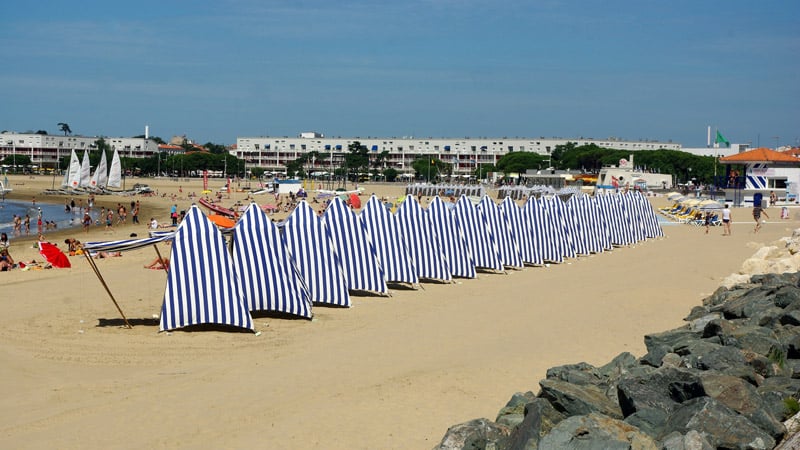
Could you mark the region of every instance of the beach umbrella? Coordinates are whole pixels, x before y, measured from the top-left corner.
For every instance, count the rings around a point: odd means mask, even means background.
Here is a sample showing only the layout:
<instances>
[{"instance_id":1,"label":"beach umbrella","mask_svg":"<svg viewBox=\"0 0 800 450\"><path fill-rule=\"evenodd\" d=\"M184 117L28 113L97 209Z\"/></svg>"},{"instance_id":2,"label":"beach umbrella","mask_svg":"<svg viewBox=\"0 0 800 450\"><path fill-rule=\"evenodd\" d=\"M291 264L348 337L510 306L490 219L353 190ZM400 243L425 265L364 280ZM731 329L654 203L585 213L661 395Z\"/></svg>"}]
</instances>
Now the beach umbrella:
<instances>
[{"instance_id":1,"label":"beach umbrella","mask_svg":"<svg viewBox=\"0 0 800 450\"><path fill-rule=\"evenodd\" d=\"M724 206L718 202L713 200L707 200L700 202L698 205L698 209L703 210L701 211L718 210L724 209Z\"/></svg>"},{"instance_id":2,"label":"beach umbrella","mask_svg":"<svg viewBox=\"0 0 800 450\"><path fill-rule=\"evenodd\" d=\"M39 242L39 252L53 267L62 268L70 268L71 266L69 259L56 245L45 242Z\"/></svg>"},{"instance_id":3,"label":"beach umbrella","mask_svg":"<svg viewBox=\"0 0 800 450\"><path fill-rule=\"evenodd\" d=\"M676 199L678 198L682 198L684 197L681 193L677 192L672 192L666 195L666 197L670 200L677 201Z\"/></svg>"}]
</instances>

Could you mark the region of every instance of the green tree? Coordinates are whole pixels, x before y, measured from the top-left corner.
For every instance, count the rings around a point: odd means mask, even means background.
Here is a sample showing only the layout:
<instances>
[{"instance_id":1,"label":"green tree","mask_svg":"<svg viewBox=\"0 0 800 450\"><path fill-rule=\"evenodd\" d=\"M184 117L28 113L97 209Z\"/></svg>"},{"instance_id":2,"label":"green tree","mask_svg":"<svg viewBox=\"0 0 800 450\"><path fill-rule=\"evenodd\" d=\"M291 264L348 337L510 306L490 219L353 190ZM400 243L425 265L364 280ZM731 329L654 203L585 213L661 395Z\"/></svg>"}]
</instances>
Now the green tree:
<instances>
[{"instance_id":1,"label":"green tree","mask_svg":"<svg viewBox=\"0 0 800 450\"><path fill-rule=\"evenodd\" d=\"M228 153L227 147L223 144L216 144L209 142L207 142L203 147L213 154L219 154Z\"/></svg>"},{"instance_id":2,"label":"green tree","mask_svg":"<svg viewBox=\"0 0 800 450\"><path fill-rule=\"evenodd\" d=\"M399 173L396 169L392 168L388 168L382 171L382 173L386 181L390 182L394 182L397 178L399 174Z\"/></svg>"},{"instance_id":3,"label":"green tree","mask_svg":"<svg viewBox=\"0 0 800 450\"><path fill-rule=\"evenodd\" d=\"M368 172L370 159L369 151L366 146L361 144L360 141L355 141L348 145L348 152L345 156L345 166L350 180L358 181L358 175L363 172Z\"/></svg>"},{"instance_id":4,"label":"green tree","mask_svg":"<svg viewBox=\"0 0 800 450\"><path fill-rule=\"evenodd\" d=\"M15 155L10 155L5 157L2 161L2 165L7 165L26 166L31 164L31 159L28 155L20 154Z\"/></svg>"},{"instance_id":5,"label":"green tree","mask_svg":"<svg viewBox=\"0 0 800 450\"><path fill-rule=\"evenodd\" d=\"M541 169L543 164L548 159L544 156L536 153L528 152L512 152L514 153L509 153L500 158L496 165L496 169L507 175L510 174L523 174L529 169Z\"/></svg>"},{"instance_id":6,"label":"green tree","mask_svg":"<svg viewBox=\"0 0 800 450\"><path fill-rule=\"evenodd\" d=\"M438 176L443 165L442 161L437 159L426 156L418 156L411 164L411 165L415 172L415 176L423 176L429 182Z\"/></svg>"},{"instance_id":7,"label":"green tree","mask_svg":"<svg viewBox=\"0 0 800 450\"><path fill-rule=\"evenodd\" d=\"M72 133L72 131L67 123L58 123L57 126L58 126L60 131L64 132L64 135L67 136L67 135Z\"/></svg>"}]
</instances>

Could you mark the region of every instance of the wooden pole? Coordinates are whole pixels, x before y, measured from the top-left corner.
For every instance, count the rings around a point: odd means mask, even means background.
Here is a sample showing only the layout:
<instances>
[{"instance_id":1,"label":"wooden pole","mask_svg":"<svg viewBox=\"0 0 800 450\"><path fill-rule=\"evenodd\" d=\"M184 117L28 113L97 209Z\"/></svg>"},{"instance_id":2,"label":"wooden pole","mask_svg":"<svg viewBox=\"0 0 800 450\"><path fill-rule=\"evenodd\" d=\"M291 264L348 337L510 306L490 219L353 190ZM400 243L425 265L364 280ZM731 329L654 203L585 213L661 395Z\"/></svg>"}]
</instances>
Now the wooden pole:
<instances>
[{"instance_id":1,"label":"wooden pole","mask_svg":"<svg viewBox=\"0 0 800 450\"><path fill-rule=\"evenodd\" d=\"M103 277L99 271L91 256L89 251L84 250L84 254L89 264L92 268L96 275L108 294L114 304L122 317L126 328L131 329L133 328L129 322L115 299Z\"/></svg>"}]
</instances>

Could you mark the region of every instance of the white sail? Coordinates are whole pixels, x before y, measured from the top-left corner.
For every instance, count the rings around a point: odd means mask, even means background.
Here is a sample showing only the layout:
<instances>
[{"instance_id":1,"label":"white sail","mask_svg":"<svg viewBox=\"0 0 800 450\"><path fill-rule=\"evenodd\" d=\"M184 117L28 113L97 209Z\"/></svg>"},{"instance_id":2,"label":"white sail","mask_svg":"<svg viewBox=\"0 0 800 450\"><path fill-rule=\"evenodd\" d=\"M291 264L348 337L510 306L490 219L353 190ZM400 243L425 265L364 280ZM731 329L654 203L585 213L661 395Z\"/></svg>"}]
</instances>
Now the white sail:
<instances>
[{"instance_id":1,"label":"white sail","mask_svg":"<svg viewBox=\"0 0 800 450\"><path fill-rule=\"evenodd\" d=\"M79 187L83 188L90 186L90 167L88 150L84 152L83 159L81 164L80 171Z\"/></svg>"},{"instance_id":2,"label":"white sail","mask_svg":"<svg viewBox=\"0 0 800 450\"><path fill-rule=\"evenodd\" d=\"M106 156L105 151L101 150L101 158L99 163L91 179L90 184L91 187L101 189L105 188L108 180L108 173L107 160Z\"/></svg>"},{"instance_id":3,"label":"white sail","mask_svg":"<svg viewBox=\"0 0 800 450\"><path fill-rule=\"evenodd\" d=\"M107 186L110 187L121 188L121 164L119 156L116 148L113 155L108 177Z\"/></svg>"},{"instance_id":4,"label":"white sail","mask_svg":"<svg viewBox=\"0 0 800 450\"><path fill-rule=\"evenodd\" d=\"M73 149L71 154L67 180L67 188L78 188L80 183L80 175L81 165L76 154L75 150Z\"/></svg>"}]
</instances>

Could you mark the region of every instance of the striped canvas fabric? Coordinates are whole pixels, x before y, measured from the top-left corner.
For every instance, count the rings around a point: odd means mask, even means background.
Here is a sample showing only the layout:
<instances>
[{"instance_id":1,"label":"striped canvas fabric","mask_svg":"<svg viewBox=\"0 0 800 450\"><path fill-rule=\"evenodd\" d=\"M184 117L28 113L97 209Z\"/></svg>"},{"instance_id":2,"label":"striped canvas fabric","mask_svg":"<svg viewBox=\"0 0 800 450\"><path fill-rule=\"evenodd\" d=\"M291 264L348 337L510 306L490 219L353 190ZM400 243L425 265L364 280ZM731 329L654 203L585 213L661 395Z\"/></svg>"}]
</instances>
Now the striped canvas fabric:
<instances>
[{"instance_id":1,"label":"striped canvas fabric","mask_svg":"<svg viewBox=\"0 0 800 450\"><path fill-rule=\"evenodd\" d=\"M360 213L359 218L363 223L371 241L374 245L378 261L383 269L387 282L417 284L419 282L416 271L407 246L400 230L397 217L373 194Z\"/></svg>"},{"instance_id":2,"label":"striped canvas fabric","mask_svg":"<svg viewBox=\"0 0 800 450\"><path fill-rule=\"evenodd\" d=\"M84 249L93 252L111 252L135 250L165 241L170 240L174 237L175 233L171 231L171 233L145 238L137 239L96 242L90 242L83 244Z\"/></svg>"},{"instance_id":3,"label":"striped canvas fabric","mask_svg":"<svg viewBox=\"0 0 800 450\"><path fill-rule=\"evenodd\" d=\"M329 204L322 218L322 222L326 227L330 235L334 250L342 264L344 274L350 290L369 291L384 294L388 293L384 271L378 263L377 254L363 223L347 204L338 197L334 197Z\"/></svg>"},{"instance_id":4,"label":"striped canvas fabric","mask_svg":"<svg viewBox=\"0 0 800 450\"><path fill-rule=\"evenodd\" d=\"M415 196L408 195L396 212L403 238L407 244L419 278L446 281L451 281L452 277L447 258L443 251L439 246L435 235L435 231L426 211L422 208L414 197Z\"/></svg>"},{"instance_id":5,"label":"striped canvas fabric","mask_svg":"<svg viewBox=\"0 0 800 450\"><path fill-rule=\"evenodd\" d=\"M631 238L632 243L635 243L644 240L644 231L634 208L631 202L632 197L632 193L616 194L621 216L623 220L623 224L627 226L627 230Z\"/></svg>"},{"instance_id":6,"label":"striped canvas fabric","mask_svg":"<svg viewBox=\"0 0 800 450\"><path fill-rule=\"evenodd\" d=\"M193 325L208 324L226 325L254 330L252 319L242 297L223 237L215 225L205 217L198 207L192 206L179 226L175 235L170 257L170 262L160 321L160 331L168 331Z\"/></svg>"},{"instance_id":7,"label":"striped canvas fabric","mask_svg":"<svg viewBox=\"0 0 800 450\"><path fill-rule=\"evenodd\" d=\"M485 215L468 197L462 196L457 202L453 210L458 225L464 235L468 247L474 259L476 267L498 271L504 271L502 260L500 259L499 250L495 239L489 226Z\"/></svg>"},{"instance_id":8,"label":"striped canvas fabric","mask_svg":"<svg viewBox=\"0 0 800 450\"><path fill-rule=\"evenodd\" d=\"M597 197L585 195L580 198L586 204L587 216L590 224L590 228L594 234L598 245L601 251L612 250L613 247L610 241L610 237L606 228L603 223Z\"/></svg>"},{"instance_id":9,"label":"striped canvas fabric","mask_svg":"<svg viewBox=\"0 0 800 450\"><path fill-rule=\"evenodd\" d=\"M233 265L239 287L249 311L274 311L307 318L312 318L312 306L309 292L285 246L277 227L255 203L251 203L234 228L232 251Z\"/></svg>"},{"instance_id":10,"label":"striped canvas fabric","mask_svg":"<svg viewBox=\"0 0 800 450\"><path fill-rule=\"evenodd\" d=\"M559 263L563 262L563 255L560 249L560 242L556 237L546 210L543 206L543 200L530 196L523 207L524 218L528 225L536 257L541 258L542 264L546 262L555 263Z\"/></svg>"},{"instance_id":11,"label":"striped canvas fabric","mask_svg":"<svg viewBox=\"0 0 800 450\"><path fill-rule=\"evenodd\" d=\"M311 301L316 304L350 307L351 303L346 280L343 273L341 264L333 249L329 233L314 210L303 199L297 206L284 223L282 228L284 241L311 295Z\"/></svg>"},{"instance_id":12,"label":"striped canvas fabric","mask_svg":"<svg viewBox=\"0 0 800 450\"><path fill-rule=\"evenodd\" d=\"M547 212L551 225L553 228L555 237L559 242L559 248L562 252L562 256L566 258L575 258L576 254L572 242L572 237L569 231L569 227L566 221L566 209L564 204L558 195L548 197L544 196L541 198L543 206Z\"/></svg>"},{"instance_id":13,"label":"striped canvas fabric","mask_svg":"<svg viewBox=\"0 0 800 450\"><path fill-rule=\"evenodd\" d=\"M523 263L539 265L544 264L541 256L534 244L533 235L530 228L531 222L526 219L523 209L516 204L512 197L505 197L499 206L501 212L505 217L508 222L517 242L520 253L520 257Z\"/></svg>"},{"instance_id":14,"label":"striped canvas fabric","mask_svg":"<svg viewBox=\"0 0 800 450\"><path fill-rule=\"evenodd\" d=\"M519 245L516 238L516 233L512 230L507 218L495 202L488 196L484 196L477 207L485 216L491 234L495 239L498 250L498 254L503 265L509 267L520 268L524 265L520 254Z\"/></svg>"},{"instance_id":15,"label":"striped canvas fabric","mask_svg":"<svg viewBox=\"0 0 800 450\"><path fill-rule=\"evenodd\" d=\"M663 230L660 225L654 208L647 199L643 193L637 193L634 198L639 207L639 210L644 222L646 235L647 238L654 238L663 237Z\"/></svg>"},{"instance_id":16,"label":"striped canvas fabric","mask_svg":"<svg viewBox=\"0 0 800 450\"><path fill-rule=\"evenodd\" d=\"M473 278L476 276L475 265L472 255L468 248L462 231L457 224L452 209L454 205L451 203L446 203L438 196L433 198L428 207L427 211L431 219L440 246L443 250L447 258L452 276L466 278Z\"/></svg>"},{"instance_id":17,"label":"striped canvas fabric","mask_svg":"<svg viewBox=\"0 0 800 450\"><path fill-rule=\"evenodd\" d=\"M603 251L599 241L589 203L586 201L589 200L589 196L582 194L578 194L571 197L566 203L573 219L575 233L577 237L576 240L580 243L577 248L582 249L577 253L582 254L599 253Z\"/></svg>"}]
</instances>

